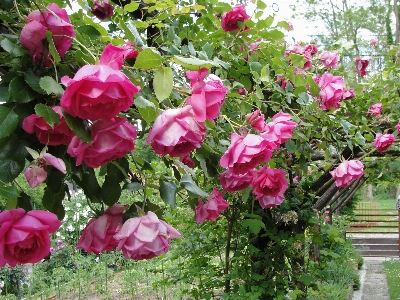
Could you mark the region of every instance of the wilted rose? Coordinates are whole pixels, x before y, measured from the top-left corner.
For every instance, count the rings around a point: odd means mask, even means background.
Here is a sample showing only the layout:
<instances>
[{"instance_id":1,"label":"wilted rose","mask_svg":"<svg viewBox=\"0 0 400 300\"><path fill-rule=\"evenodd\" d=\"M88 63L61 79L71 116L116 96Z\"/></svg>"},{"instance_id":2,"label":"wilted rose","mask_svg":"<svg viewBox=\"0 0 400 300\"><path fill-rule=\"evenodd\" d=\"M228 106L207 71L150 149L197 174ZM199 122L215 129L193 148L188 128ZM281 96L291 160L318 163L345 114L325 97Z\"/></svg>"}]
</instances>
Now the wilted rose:
<instances>
[{"instance_id":1,"label":"wilted rose","mask_svg":"<svg viewBox=\"0 0 400 300\"><path fill-rule=\"evenodd\" d=\"M267 166L263 166L262 168L256 171L256 174L251 185L253 188L253 192L256 196L256 200L258 200L262 208L269 208L274 207L280 205L283 201L285 192L288 187L288 181L286 177L287 172L276 168L272 169Z\"/></svg>"},{"instance_id":2,"label":"wilted rose","mask_svg":"<svg viewBox=\"0 0 400 300\"><path fill-rule=\"evenodd\" d=\"M51 32L55 48L62 59L72 43L72 39L75 35L66 10L61 8L57 4L53 3L47 6L48 11L44 10L39 11L39 10L32 11L27 18L28 22L22 29L20 36L21 45L27 49L34 62L38 62L42 61L43 66L47 67L51 65L53 60L46 45L46 31Z\"/></svg>"},{"instance_id":3,"label":"wilted rose","mask_svg":"<svg viewBox=\"0 0 400 300\"><path fill-rule=\"evenodd\" d=\"M50 212L39 210L32 210L28 212L21 208L6 211L0 212L0 267L4 267L6 263L14 267L18 264L35 263L40 261L50 253L50 241L49 234L56 232L62 223L58 220L56 215Z\"/></svg>"},{"instance_id":4,"label":"wilted rose","mask_svg":"<svg viewBox=\"0 0 400 300\"><path fill-rule=\"evenodd\" d=\"M369 64L369 60L367 59L361 59L361 57L357 57L355 62L356 64L356 72L362 77L364 77L367 73L366 69Z\"/></svg>"},{"instance_id":5,"label":"wilted rose","mask_svg":"<svg viewBox=\"0 0 400 300\"><path fill-rule=\"evenodd\" d=\"M86 65L78 70L73 79L67 76L61 77L61 82L67 87L63 95L60 100L61 106L66 112L72 116L90 120L105 119L111 119L115 117L122 111L126 111L133 104L133 96L139 92L140 87L134 85L125 74L106 65Z\"/></svg>"},{"instance_id":6,"label":"wilted rose","mask_svg":"<svg viewBox=\"0 0 400 300\"><path fill-rule=\"evenodd\" d=\"M393 143L395 140L395 138L393 134L385 134L377 133L374 142L372 143L376 148L379 152L383 152L387 150Z\"/></svg>"},{"instance_id":7,"label":"wilted rose","mask_svg":"<svg viewBox=\"0 0 400 300\"><path fill-rule=\"evenodd\" d=\"M380 115L382 111L382 103L377 103L372 105L368 108L367 115L368 116L380 116Z\"/></svg>"},{"instance_id":8,"label":"wilted rose","mask_svg":"<svg viewBox=\"0 0 400 300\"><path fill-rule=\"evenodd\" d=\"M202 223L207 220L215 221L218 217L220 213L226 209L230 205L223 197L223 195L215 186L213 190L210 194L206 203L204 203L200 198L198 201L198 205L196 208L196 223Z\"/></svg>"},{"instance_id":9,"label":"wilted rose","mask_svg":"<svg viewBox=\"0 0 400 300\"><path fill-rule=\"evenodd\" d=\"M247 16L246 10L244 5L239 5L234 7L233 7L231 11L227 12L222 16L221 25L223 30L227 32L236 31L236 30L240 30L240 28L237 23L239 22L243 22L251 18L248 14ZM245 26L244 30L248 30L250 28L247 26Z\"/></svg>"},{"instance_id":10,"label":"wilted rose","mask_svg":"<svg viewBox=\"0 0 400 300\"><path fill-rule=\"evenodd\" d=\"M61 106L53 106L52 108L60 117L59 123L55 123L52 127L48 124L44 118L35 114L30 115L23 120L22 127L27 133L31 134L35 133L37 138L42 144L54 146L59 145L68 145L72 139L75 135L73 131L69 128L62 114Z\"/></svg>"},{"instance_id":11,"label":"wilted rose","mask_svg":"<svg viewBox=\"0 0 400 300\"><path fill-rule=\"evenodd\" d=\"M135 260L149 259L168 252L170 245L170 238L178 238L182 235L171 226L164 221L158 219L157 215L149 210L148 215L128 219L123 225L119 232L113 236L118 242L117 250L122 251L125 258L131 258Z\"/></svg>"},{"instance_id":12,"label":"wilted rose","mask_svg":"<svg viewBox=\"0 0 400 300\"><path fill-rule=\"evenodd\" d=\"M131 124L124 118L115 118L108 120L99 120L93 123L89 128L91 135L91 145L81 140L77 137L73 138L66 152L73 157L77 157L76 165L80 165L83 160L89 167L96 168L106 164L111 161L125 156L126 154L134 149L134 140L137 138L136 127Z\"/></svg>"},{"instance_id":13,"label":"wilted rose","mask_svg":"<svg viewBox=\"0 0 400 300\"><path fill-rule=\"evenodd\" d=\"M235 133L231 133L231 143L224 155L221 157L220 162L221 166L229 169L232 174L244 174L255 168L259 164L267 161L271 158L273 150L277 148L275 143L270 142L255 134L248 134L244 137Z\"/></svg>"},{"instance_id":14,"label":"wilted rose","mask_svg":"<svg viewBox=\"0 0 400 300\"><path fill-rule=\"evenodd\" d=\"M109 4L108 0L101 0L99 1L95 0L93 8L91 9L91 13L96 16L99 20L103 20L109 18L113 15L114 11L114 7L110 4Z\"/></svg>"},{"instance_id":15,"label":"wilted rose","mask_svg":"<svg viewBox=\"0 0 400 300\"><path fill-rule=\"evenodd\" d=\"M169 155L175 157L180 157L188 154L194 149L199 148L205 137L206 129L204 123L195 121L192 108L189 104L181 108L165 110L162 114L157 117L152 127L146 140L147 145L150 143L155 152L161 155Z\"/></svg>"},{"instance_id":16,"label":"wilted rose","mask_svg":"<svg viewBox=\"0 0 400 300\"><path fill-rule=\"evenodd\" d=\"M114 236L120 229L123 223L123 214L127 207L128 206L117 203L107 209L104 214L96 218L90 219L85 228L77 244L76 249L83 249L89 254L93 252L94 253L98 254L104 251L110 251L117 247L118 243Z\"/></svg>"},{"instance_id":17,"label":"wilted rose","mask_svg":"<svg viewBox=\"0 0 400 300\"><path fill-rule=\"evenodd\" d=\"M345 187L349 185L354 181L359 178L363 175L363 169L364 167L362 163L358 160L346 160L340 164L339 165L336 169L330 172L330 173L333 177L335 181L336 186L340 188Z\"/></svg>"}]
</instances>

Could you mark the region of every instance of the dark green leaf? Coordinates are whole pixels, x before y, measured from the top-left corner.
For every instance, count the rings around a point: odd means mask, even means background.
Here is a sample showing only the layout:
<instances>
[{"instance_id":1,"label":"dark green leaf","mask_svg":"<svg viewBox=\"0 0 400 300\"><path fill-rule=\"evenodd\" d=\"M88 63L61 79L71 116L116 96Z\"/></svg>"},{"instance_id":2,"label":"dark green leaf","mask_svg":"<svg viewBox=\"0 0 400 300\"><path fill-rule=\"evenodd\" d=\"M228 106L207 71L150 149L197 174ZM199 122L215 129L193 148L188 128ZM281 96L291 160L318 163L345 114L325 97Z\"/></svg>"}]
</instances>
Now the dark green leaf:
<instances>
[{"instance_id":1,"label":"dark green leaf","mask_svg":"<svg viewBox=\"0 0 400 300\"><path fill-rule=\"evenodd\" d=\"M101 197L100 193L101 189L99 185L93 169L88 169L88 171L83 174L82 177L82 185L80 186L84 191L85 195L93 202L98 203L96 202L100 202L100 197Z\"/></svg>"},{"instance_id":2,"label":"dark green leaf","mask_svg":"<svg viewBox=\"0 0 400 300\"><path fill-rule=\"evenodd\" d=\"M73 117L64 112L63 111L63 115L65 119L67 124L70 128L70 129L74 131L78 138L87 143L91 144L91 134L89 130L87 125L87 121L79 118L77 117Z\"/></svg>"},{"instance_id":3,"label":"dark green leaf","mask_svg":"<svg viewBox=\"0 0 400 300\"><path fill-rule=\"evenodd\" d=\"M133 183L128 183L123 186L123 190L124 189L134 192L135 191L142 190L143 188L143 187L140 183L136 182L131 182Z\"/></svg>"},{"instance_id":4,"label":"dark green leaf","mask_svg":"<svg viewBox=\"0 0 400 300\"><path fill-rule=\"evenodd\" d=\"M4 106L0 106L0 138L3 138L9 136L14 131L17 126L19 121L18 116L13 110L9 108Z\"/></svg>"},{"instance_id":5,"label":"dark green leaf","mask_svg":"<svg viewBox=\"0 0 400 300\"><path fill-rule=\"evenodd\" d=\"M36 94L25 81L23 77L16 77L10 81L9 90L9 102L25 103L29 102L36 98Z\"/></svg>"},{"instance_id":6,"label":"dark green leaf","mask_svg":"<svg viewBox=\"0 0 400 300\"><path fill-rule=\"evenodd\" d=\"M177 185L173 182L161 181L160 179L160 185L159 190L161 198L164 202L170 205L171 209L174 209L176 204L176 195Z\"/></svg>"},{"instance_id":7,"label":"dark green leaf","mask_svg":"<svg viewBox=\"0 0 400 300\"><path fill-rule=\"evenodd\" d=\"M62 96L64 92L64 90L60 84L51 77L49 76L45 76L41 78L39 83L41 88L48 94L54 94L57 96Z\"/></svg>"},{"instance_id":8,"label":"dark green leaf","mask_svg":"<svg viewBox=\"0 0 400 300\"><path fill-rule=\"evenodd\" d=\"M47 169L48 173L46 179L47 188L51 190L52 192L56 193L60 192L60 190L64 188L64 184L63 184L66 174L64 174L57 169L51 166L50 168L48 165Z\"/></svg>"},{"instance_id":9,"label":"dark green leaf","mask_svg":"<svg viewBox=\"0 0 400 300\"><path fill-rule=\"evenodd\" d=\"M65 194L65 185L63 189L62 189L57 193L55 193L47 187L45 190L42 200L43 205L48 211L52 212L57 215L58 219L61 220L63 219L65 215L65 211L62 204Z\"/></svg>"},{"instance_id":10,"label":"dark green leaf","mask_svg":"<svg viewBox=\"0 0 400 300\"><path fill-rule=\"evenodd\" d=\"M173 87L173 72L171 68L169 67L161 67L154 72L154 79L153 81L154 91L158 100L160 102L169 97L172 91Z\"/></svg>"},{"instance_id":11,"label":"dark green leaf","mask_svg":"<svg viewBox=\"0 0 400 300\"><path fill-rule=\"evenodd\" d=\"M106 177L104 182L101 188L101 192L100 192L102 200L106 205L111 206L115 204L119 199L120 198L122 189L121 188L119 179L116 177L108 174Z\"/></svg>"},{"instance_id":12,"label":"dark green leaf","mask_svg":"<svg viewBox=\"0 0 400 300\"><path fill-rule=\"evenodd\" d=\"M82 34L83 34L87 35L90 39L94 40L99 38L101 35L101 33L94 27L90 25L83 25L76 28L76 30Z\"/></svg>"},{"instance_id":13,"label":"dark green leaf","mask_svg":"<svg viewBox=\"0 0 400 300\"><path fill-rule=\"evenodd\" d=\"M304 274L300 276L299 281L303 283L304 285L309 286L315 282L315 281L314 277L308 274Z\"/></svg>"},{"instance_id":14,"label":"dark green leaf","mask_svg":"<svg viewBox=\"0 0 400 300\"><path fill-rule=\"evenodd\" d=\"M10 139L0 150L0 181L6 182L10 182L16 178L23 170L25 166L25 158L27 154L24 141L14 139Z\"/></svg>"},{"instance_id":15,"label":"dark green leaf","mask_svg":"<svg viewBox=\"0 0 400 300\"><path fill-rule=\"evenodd\" d=\"M12 55L10 56L17 57L22 56L27 52L21 46L17 45L8 39L6 38L0 42L0 46L6 51Z\"/></svg>"},{"instance_id":16,"label":"dark green leaf","mask_svg":"<svg viewBox=\"0 0 400 300\"><path fill-rule=\"evenodd\" d=\"M56 48L52 37L52 33L48 30L46 32L46 36L49 46L49 52L51 55L54 61L54 63L59 63L61 60L61 58Z\"/></svg>"},{"instance_id":17,"label":"dark green leaf","mask_svg":"<svg viewBox=\"0 0 400 300\"><path fill-rule=\"evenodd\" d=\"M12 0L0 0L1 5L3 6L5 10L11 10L14 6L14 1Z\"/></svg>"},{"instance_id":18,"label":"dark green leaf","mask_svg":"<svg viewBox=\"0 0 400 300\"><path fill-rule=\"evenodd\" d=\"M134 67L141 69L146 70L158 67L160 66L162 62L162 58L160 54L154 50L150 48L147 48L142 51L140 51L136 59Z\"/></svg>"},{"instance_id":19,"label":"dark green leaf","mask_svg":"<svg viewBox=\"0 0 400 300\"><path fill-rule=\"evenodd\" d=\"M243 228L247 228L248 227L250 232L255 235L257 235L261 230L262 229L266 229L266 227L264 223L260 220L256 219L246 219L242 221L242 224Z\"/></svg>"},{"instance_id":20,"label":"dark green leaf","mask_svg":"<svg viewBox=\"0 0 400 300\"><path fill-rule=\"evenodd\" d=\"M31 197L27 194L23 192L24 193L21 193L17 200L17 207L25 209L25 211L28 211L33 210L32 202L31 201Z\"/></svg>"},{"instance_id":21,"label":"dark green leaf","mask_svg":"<svg viewBox=\"0 0 400 300\"><path fill-rule=\"evenodd\" d=\"M30 71L25 72L25 80L30 87L35 91L41 94L45 94L45 91L41 88L39 83L41 78L34 73L33 74L32 70L28 70Z\"/></svg>"},{"instance_id":22,"label":"dark green leaf","mask_svg":"<svg viewBox=\"0 0 400 300\"><path fill-rule=\"evenodd\" d=\"M196 185L192 178L189 174L185 174L182 178L180 182L181 187L182 186L188 191L194 195L197 196L204 198L208 198L209 195L204 191Z\"/></svg>"},{"instance_id":23,"label":"dark green leaf","mask_svg":"<svg viewBox=\"0 0 400 300\"><path fill-rule=\"evenodd\" d=\"M42 104L38 103L40 104L36 104L35 109L35 113L39 116L43 117L49 125L53 128L54 123L59 124L60 122L60 115L59 115L50 107L46 105Z\"/></svg>"},{"instance_id":24,"label":"dark green leaf","mask_svg":"<svg viewBox=\"0 0 400 300\"><path fill-rule=\"evenodd\" d=\"M295 101L301 105L308 105L312 104L314 100L312 96L305 92L302 92L298 94L299 98Z\"/></svg>"},{"instance_id":25,"label":"dark green leaf","mask_svg":"<svg viewBox=\"0 0 400 300\"><path fill-rule=\"evenodd\" d=\"M0 102L8 102L9 98L9 88L7 87L0 87Z\"/></svg>"},{"instance_id":26,"label":"dark green leaf","mask_svg":"<svg viewBox=\"0 0 400 300\"><path fill-rule=\"evenodd\" d=\"M294 141L292 140L288 140L285 142L285 146L289 154L290 153L295 153L296 149L296 145Z\"/></svg>"},{"instance_id":27,"label":"dark green leaf","mask_svg":"<svg viewBox=\"0 0 400 300\"><path fill-rule=\"evenodd\" d=\"M20 193L19 192L15 186L0 186L0 197L2 197L5 199L11 199L19 197Z\"/></svg>"}]
</instances>

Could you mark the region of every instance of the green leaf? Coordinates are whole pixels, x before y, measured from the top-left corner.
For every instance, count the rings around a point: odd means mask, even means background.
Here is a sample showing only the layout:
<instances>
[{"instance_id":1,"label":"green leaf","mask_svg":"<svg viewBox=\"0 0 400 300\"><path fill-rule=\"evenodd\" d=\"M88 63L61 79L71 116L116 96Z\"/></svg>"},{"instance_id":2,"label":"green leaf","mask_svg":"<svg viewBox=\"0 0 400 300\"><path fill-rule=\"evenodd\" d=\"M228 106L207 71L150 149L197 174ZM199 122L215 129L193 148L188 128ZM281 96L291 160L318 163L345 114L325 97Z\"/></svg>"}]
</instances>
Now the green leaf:
<instances>
[{"instance_id":1,"label":"green leaf","mask_svg":"<svg viewBox=\"0 0 400 300\"><path fill-rule=\"evenodd\" d=\"M339 122L342 126L344 130L346 133L346 134L350 133L348 132L350 128L350 127L354 126L350 123L342 119L340 119Z\"/></svg>"},{"instance_id":2,"label":"green leaf","mask_svg":"<svg viewBox=\"0 0 400 300\"><path fill-rule=\"evenodd\" d=\"M141 96L139 96L135 98L135 102L134 103L138 109L139 112L143 118L147 123L151 123L152 122L156 119L158 115L158 111L154 104Z\"/></svg>"},{"instance_id":3,"label":"green leaf","mask_svg":"<svg viewBox=\"0 0 400 300\"><path fill-rule=\"evenodd\" d=\"M15 186L0 186L0 197L2 197L5 199L11 199L19 197L20 193L19 192Z\"/></svg>"},{"instance_id":4,"label":"green leaf","mask_svg":"<svg viewBox=\"0 0 400 300\"><path fill-rule=\"evenodd\" d=\"M73 130L77 137L83 141L89 144L91 144L91 134L89 130L87 125L87 121L79 118L77 117L73 117L64 112L63 111L63 115L65 119L67 124L71 130Z\"/></svg>"},{"instance_id":5,"label":"green leaf","mask_svg":"<svg viewBox=\"0 0 400 300\"><path fill-rule=\"evenodd\" d=\"M25 50L20 46L15 44L8 39L6 38L0 42L0 46L7 52L11 54L11 56L16 57L23 56L25 53L26 55L26 50Z\"/></svg>"},{"instance_id":6,"label":"green leaf","mask_svg":"<svg viewBox=\"0 0 400 300\"><path fill-rule=\"evenodd\" d=\"M158 100L160 102L169 97L172 91L173 87L173 72L171 68L169 67L161 67L155 71L153 81L154 91Z\"/></svg>"},{"instance_id":7,"label":"green leaf","mask_svg":"<svg viewBox=\"0 0 400 300\"><path fill-rule=\"evenodd\" d=\"M263 10L267 8L267 5L261 0L257 0L257 8L261 10Z\"/></svg>"},{"instance_id":8,"label":"green leaf","mask_svg":"<svg viewBox=\"0 0 400 300\"><path fill-rule=\"evenodd\" d=\"M39 82L40 87L48 94L54 94L57 96L62 96L64 92L64 90L60 84L51 77L49 76L45 76L41 78Z\"/></svg>"},{"instance_id":9,"label":"green leaf","mask_svg":"<svg viewBox=\"0 0 400 300\"><path fill-rule=\"evenodd\" d=\"M266 229L266 227L264 223L260 220L256 219L246 219L242 221L242 226L243 228L247 228L248 227L250 232L255 235L257 235L261 230L262 229Z\"/></svg>"},{"instance_id":10,"label":"green leaf","mask_svg":"<svg viewBox=\"0 0 400 300\"><path fill-rule=\"evenodd\" d=\"M174 56L173 59L176 63L182 66L186 69L191 70L197 70L201 68L205 68L209 69L213 66L218 66L218 64L212 61L208 61L197 59L199 58L191 58L179 56Z\"/></svg>"},{"instance_id":11,"label":"green leaf","mask_svg":"<svg viewBox=\"0 0 400 300\"><path fill-rule=\"evenodd\" d=\"M151 48L147 48L142 51L140 51L136 59L134 67L141 69L146 70L158 67L160 66L162 62L162 58L160 54Z\"/></svg>"},{"instance_id":12,"label":"green leaf","mask_svg":"<svg viewBox=\"0 0 400 300\"><path fill-rule=\"evenodd\" d=\"M314 100L312 96L305 92L302 92L298 94L299 98L295 101L301 105L308 105L312 104Z\"/></svg>"},{"instance_id":13,"label":"green leaf","mask_svg":"<svg viewBox=\"0 0 400 300\"><path fill-rule=\"evenodd\" d=\"M18 124L19 120L18 116L13 110L9 108L4 106L0 106L0 138L3 138L9 136L14 131Z\"/></svg>"},{"instance_id":14,"label":"green leaf","mask_svg":"<svg viewBox=\"0 0 400 300\"><path fill-rule=\"evenodd\" d=\"M117 177L108 174L101 188L100 192L102 200L106 205L111 206L115 204L119 199L121 195L122 190L120 184L120 182Z\"/></svg>"},{"instance_id":15,"label":"green leaf","mask_svg":"<svg viewBox=\"0 0 400 300\"><path fill-rule=\"evenodd\" d=\"M9 90L9 102L25 103L29 102L35 99L36 98L36 94L25 81L23 77L16 77L10 81Z\"/></svg>"},{"instance_id":16,"label":"green leaf","mask_svg":"<svg viewBox=\"0 0 400 300\"><path fill-rule=\"evenodd\" d=\"M49 44L49 52L51 55L55 64L59 63L61 60L61 58L56 48L52 37L52 33L50 31L46 31L46 37Z\"/></svg>"},{"instance_id":17,"label":"green leaf","mask_svg":"<svg viewBox=\"0 0 400 300\"><path fill-rule=\"evenodd\" d=\"M17 208L18 204L18 198L11 198L13 199L8 199L6 203L5 209L7 210L11 210Z\"/></svg>"},{"instance_id":18,"label":"green leaf","mask_svg":"<svg viewBox=\"0 0 400 300\"><path fill-rule=\"evenodd\" d=\"M188 191L194 195L197 196L204 198L208 198L209 195L204 191L196 185L192 178L189 174L185 174L182 178L180 182L181 187L182 186Z\"/></svg>"},{"instance_id":19,"label":"green leaf","mask_svg":"<svg viewBox=\"0 0 400 300\"><path fill-rule=\"evenodd\" d=\"M277 26L289 31L293 30L292 29L287 21L279 21L277 24Z\"/></svg>"},{"instance_id":20,"label":"green leaf","mask_svg":"<svg viewBox=\"0 0 400 300\"><path fill-rule=\"evenodd\" d=\"M124 6L124 10L128 12L132 12L136 11L139 7L139 3L133 2L130 3Z\"/></svg>"},{"instance_id":21,"label":"green leaf","mask_svg":"<svg viewBox=\"0 0 400 300\"><path fill-rule=\"evenodd\" d=\"M161 198L164 202L170 205L171 209L174 209L176 204L176 195L177 185L173 182L169 182L160 180L160 185L159 190Z\"/></svg>"},{"instance_id":22,"label":"green leaf","mask_svg":"<svg viewBox=\"0 0 400 300\"><path fill-rule=\"evenodd\" d=\"M59 124L60 122L60 115L59 115L50 107L46 105L38 103L35 107L35 113L39 116L43 117L49 125L53 128L54 123Z\"/></svg>"},{"instance_id":23,"label":"green leaf","mask_svg":"<svg viewBox=\"0 0 400 300\"><path fill-rule=\"evenodd\" d=\"M64 188L59 191L59 192L55 193L47 187L46 188L44 194L43 193L42 203L45 209L49 210L49 211L54 213L57 215L58 219L63 219L65 215L65 211L62 205L62 202L64 198L66 189L64 185Z\"/></svg>"},{"instance_id":24,"label":"green leaf","mask_svg":"<svg viewBox=\"0 0 400 300\"><path fill-rule=\"evenodd\" d=\"M41 78L30 70L26 72L25 73L25 80L30 87L35 91L41 94L45 94L45 91L41 88L39 83Z\"/></svg>"},{"instance_id":25,"label":"green leaf","mask_svg":"<svg viewBox=\"0 0 400 300\"><path fill-rule=\"evenodd\" d=\"M355 140L357 144L361 146L365 146L365 141L366 141L363 135L359 132L357 132L355 136Z\"/></svg>"},{"instance_id":26,"label":"green leaf","mask_svg":"<svg viewBox=\"0 0 400 300\"><path fill-rule=\"evenodd\" d=\"M5 183L10 182L16 178L23 170L25 166L25 158L28 153L25 147L26 145L25 141L20 140L16 139L11 139L4 144L0 149L0 181L5 182Z\"/></svg>"},{"instance_id":27,"label":"green leaf","mask_svg":"<svg viewBox=\"0 0 400 300\"><path fill-rule=\"evenodd\" d=\"M308 274L304 274L300 276L299 281L303 283L304 285L309 286L315 282L315 278L312 276Z\"/></svg>"},{"instance_id":28,"label":"green leaf","mask_svg":"<svg viewBox=\"0 0 400 300\"><path fill-rule=\"evenodd\" d=\"M93 26L89 25L85 24L87 25L83 25L76 28L76 30L82 34L83 34L87 35L90 39L94 40L98 39L101 35L101 33Z\"/></svg>"},{"instance_id":29,"label":"green leaf","mask_svg":"<svg viewBox=\"0 0 400 300\"><path fill-rule=\"evenodd\" d=\"M74 175L73 174L73 179L83 190L85 194L90 200L90 201L95 203L99 203L101 202L100 197L100 193L101 189L98 183L96 176L94 172L94 169L90 168L88 168L87 172L85 172L82 176L82 181L78 176Z\"/></svg>"},{"instance_id":30,"label":"green leaf","mask_svg":"<svg viewBox=\"0 0 400 300\"><path fill-rule=\"evenodd\" d=\"M7 87L0 87L0 103L3 102L8 102L9 98L9 88Z\"/></svg>"},{"instance_id":31,"label":"green leaf","mask_svg":"<svg viewBox=\"0 0 400 300\"><path fill-rule=\"evenodd\" d=\"M292 140L288 140L285 142L285 146L289 154L290 153L295 153L296 151L296 143Z\"/></svg>"},{"instance_id":32,"label":"green leaf","mask_svg":"<svg viewBox=\"0 0 400 300\"><path fill-rule=\"evenodd\" d=\"M128 183L123 186L123 190L124 189L134 192L139 190L143 190L144 188L140 183L136 182L130 182L132 183Z\"/></svg>"},{"instance_id":33,"label":"green leaf","mask_svg":"<svg viewBox=\"0 0 400 300\"><path fill-rule=\"evenodd\" d=\"M313 80L312 76L307 76L306 80L309 85L312 96L319 96L320 89L317 83Z\"/></svg>"},{"instance_id":34,"label":"green leaf","mask_svg":"<svg viewBox=\"0 0 400 300\"><path fill-rule=\"evenodd\" d=\"M25 209L25 211L28 211L33 210L32 202L31 201L31 197L27 194L23 192L22 192L18 198L17 199L17 207Z\"/></svg>"},{"instance_id":35,"label":"green leaf","mask_svg":"<svg viewBox=\"0 0 400 300\"><path fill-rule=\"evenodd\" d=\"M279 30L275 29L274 29L270 31L266 31L260 34L260 37L262 37L269 40L276 41L281 41L284 37L284 33Z\"/></svg>"},{"instance_id":36,"label":"green leaf","mask_svg":"<svg viewBox=\"0 0 400 300\"><path fill-rule=\"evenodd\" d=\"M119 24L119 27L123 29L124 32L127 39L134 42L135 46L137 47L141 47L145 44L144 43L134 23L130 20L127 22L125 22L121 20Z\"/></svg>"},{"instance_id":37,"label":"green leaf","mask_svg":"<svg viewBox=\"0 0 400 300\"><path fill-rule=\"evenodd\" d=\"M303 66L306 60L305 60L303 55L293 54L295 53L290 53L289 56L290 59L292 64L294 67Z\"/></svg>"}]
</instances>

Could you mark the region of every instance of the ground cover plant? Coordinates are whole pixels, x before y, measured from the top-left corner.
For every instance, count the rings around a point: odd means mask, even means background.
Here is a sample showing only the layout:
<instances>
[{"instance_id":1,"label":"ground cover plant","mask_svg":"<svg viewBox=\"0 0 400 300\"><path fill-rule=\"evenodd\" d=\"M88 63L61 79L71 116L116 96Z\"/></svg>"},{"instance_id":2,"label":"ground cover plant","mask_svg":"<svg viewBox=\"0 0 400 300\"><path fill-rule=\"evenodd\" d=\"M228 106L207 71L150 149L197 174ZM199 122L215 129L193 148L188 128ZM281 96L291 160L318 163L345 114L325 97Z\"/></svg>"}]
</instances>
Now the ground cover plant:
<instances>
[{"instance_id":1,"label":"ground cover plant","mask_svg":"<svg viewBox=\"0 0 400 300\"><path fill-rule=\"evenodd\" d=\"M157 291L172 281L178 282L183 295L199 299L283 299L288 297L306 299L324 289L319 279L333 277L332 269L342 270L340 278L332 279L331 286L341 284L349 272L347 266L323 257L337 258L345 247L339 229L329 229L329 235L321 226L326 216L340 211L358 188L376 174L386 174L386 179L400 167L390 156L396 155L399 116L397 47L385 49L385 64L381 73L368 69L369 59L356 55L348 64L339 59L357 46L338 41L329 49L321 49L313 42L287 42L284 35L293 29L290 23L264 15L265 3L260 0L250 12L246 6L214 1L185 2L161 1L22 1L0 0L1 17L0 54L0 191L2 210L0 214L0 266L13 269L25 264L42 264L39 274L54 274L32 285L31 293L43 292L50 280L56 294L61 294L60 279L77 274L74 289L82 290L81 277L104 277L107 288L109 268L108 255L135 261L161 259L162 280L154 283ZM92 266L96 254L100 262L90 275L85 264ZM83 204L74 194L81 192ZM66 260L60 265L52 257Z\"/></svg>"}]
</instances>

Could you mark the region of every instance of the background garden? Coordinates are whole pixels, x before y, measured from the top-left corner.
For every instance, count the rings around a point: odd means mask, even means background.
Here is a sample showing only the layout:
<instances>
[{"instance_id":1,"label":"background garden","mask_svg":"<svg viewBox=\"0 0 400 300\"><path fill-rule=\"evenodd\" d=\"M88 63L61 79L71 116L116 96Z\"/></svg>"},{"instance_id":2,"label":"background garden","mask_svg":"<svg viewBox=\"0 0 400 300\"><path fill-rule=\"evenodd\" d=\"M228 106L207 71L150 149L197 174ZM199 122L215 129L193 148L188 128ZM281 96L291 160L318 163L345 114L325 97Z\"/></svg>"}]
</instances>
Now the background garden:
<instances>
[{"instance_id":1,"label":"background garden","mask_svg":"<svg viewBox=\"0 0 400 300\"><path fill-rule=\"evenodd\" d=\"M343 299L360 286L357 271L363 262L344 235L359 199L393 201L398 193L400 106L398 85L400 28L397 1L300 1L293 9L294 16L322 22L321 34L306 40L298 40L289 15L285 20L265 13L269 3L259 0L246 4L203 0L197 1L50 1L0 0L0 267L0 294L7 298L128 299Z\"/></svg>"}]
</instances>

